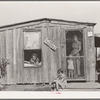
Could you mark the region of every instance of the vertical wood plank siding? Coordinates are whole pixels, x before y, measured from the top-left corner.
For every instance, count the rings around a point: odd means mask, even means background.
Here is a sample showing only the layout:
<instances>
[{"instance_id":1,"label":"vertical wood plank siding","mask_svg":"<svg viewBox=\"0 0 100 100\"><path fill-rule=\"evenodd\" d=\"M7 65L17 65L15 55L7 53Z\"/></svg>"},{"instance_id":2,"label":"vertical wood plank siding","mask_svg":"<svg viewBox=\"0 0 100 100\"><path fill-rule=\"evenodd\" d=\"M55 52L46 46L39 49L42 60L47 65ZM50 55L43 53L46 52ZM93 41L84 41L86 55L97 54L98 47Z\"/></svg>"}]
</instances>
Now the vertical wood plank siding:
<instances>
[{"instance_id":1,"label":"vertical wood plank siding","mask_svg":"<svg viewBox=\"0 0 100 100\"><path fill-rule=\"evenodd\" d=\"M5 42L6 46L6 53L5 51L6 55L6 58L9 59L9 65L7 67L7 84L12 84L13 82L13 73L14 75L13 68L13 40L12 42L13 38L13 31L11 30L7 30L6 33L6 44Z\"/></svg>"},{"instance_id":2,"label":"vertical wood plank siding","mask_svg":"<svg viewBox=\"0 0 100 100\"><path fill-rule=\"evenodd\" d=\"M47 83L48 81L49 83L49 77L48 70L49 72L48 68L49 66L48 65L47 58L48 60L47 56L48 52L48 48L44 43L44 42L47 37L47 24L43 24L42 31L42 54L43 68L43 72L42 72L44 77L43 78L44 80L43 81Z\"/></svg>"},{"instance_id":3,"label":"vertical wood plank siding","mask_svg":"<svg viewBox=\"0 0 100 100\"><path fill-rule=\"evenodd\" d=\"M61 66L63 69L65 74L67 75L66 60L66 56L65 58L66 54L66 37L65 30L61 28L62 29L61 32L61 41L65 41L64 42L61 47Z\"/></svg>"},{"instance_id":4,"label":"vertical wood plank siding","mask_svg":"<svg viewBox=\"0 0 100 100\"><path fill-rule=\"evenodd\" d=\"M1 84L8 84L27 83L51 83L57 75L57 70L62 67L67 75L66 64L66 57L65 59L66 53L66 44L65 42L62 46L61 41L66 40L65 31L65 29L82 28L84 27L84 25L80 25L74 24L72 26L67 24L67 25L54 24L50 23L43 23L41 24L35 25L33 24L25 26L27 27L14 28L0 32L0 61L1 59L1 58L5 58L10 59L10 63L7 67L7 74L5 78L2 78ZM42 66L38 68L25 68L24 65L24 36L23 29L25 28L39 28L41 29L42 51ZM93 58L94 46L93 37L90 38L89 36L87 39L87 35L85 35L85 48L86 48L89 50L85 53L88 54L89 59L87 60L90 62L86 62L86 65L84 66L87 66L86 70L88 70L86 73L89 75L93 73L89 72L94 70L93 67L95 62L94 62L95 58ZM53 41L54 44L58 47L56 51L51 50L48 46L44 44L44 42L46 38L48 38ZM86 77L86 80L91 80L92 82L92 78L90 78L95 76L89 76L91 77ZM87 28L84 33L84 34L87 34L87 30L88 32ZM89 65L91 67L88 67ZM88 39L88 41L86 40ZM93 61L94 63L92 63Z\"/></svg>"},{"instance_id":5,"label":"vertical wood plank siding","mask_svg":"<svg viewBox=\"0 0 100 100\"><path fill-rule=\"evenodd\" d=\"M10 73L10 84L13 84L14 79L13 81L14 77L13 79L14 74L13 76L14 72L13 59L13 30L9 30L8 32L9 36L9 45L8 43L9 49L9 54L10 66L9 67L10 71L9 69Z\"/></svg>"},{"instance_id":6,"label":"vertical wood plank siding","mask_svg":"<svg viewBox=\"0 0 100 100\"><path fill-rule=\"evenodd\" d=\"M94 44L95 46L94 39L94 33L93 36L89 36L88 39L88 64L89 72L88 77L89 75L89 81L94 82L95 82L95 74L96 70L95 72L96 67L94 66L96 66L95 53L95 48ZM88 27L88 31L89 33L91 31L93 34L94 30L93 32L93 27Z\"/></svg>"},{"instance_id":7,"label":"vertical wood plank siding","mask_svg":"<svg viewBox=\"0 0 100 100\"><path fill-rule=\"evenodd\" d=\"M47 58L46 62L47 60L48 73L49 82L51 82L51 58L52 60L51 55L51 50L48 46L47 48ZM49 23L47 26L47 36L51 41L51 33L52 35L50 28L49 27Z\"/></svg>"},{"instance_id":8,"label":"vertical wood plank siding","mask_svg":"<svg viewBox=\"0 0 100 100\"><path fill-rule=\"evenodd\" d=\"M86 28L82 31L84 31L84 45L85 49L84 47L84 52L85 58L84 56L85 64L85 68L84 72L85 70L85 75L86 81L89 81L89 77L88 72L89 74L88 63L88 49L85 48L88 48L88 41L87 37L88 39L87 28Z\"/></svg>"},{"instance_id":9,"label":"vertical wood plank siding","mask_svg":"<svg viewBox=\"0 0 100 100\"><path fill-rule=\"evenodd\" d=\"M17 37L16 39L17 35L17 29L15 27L13 30L13 68L14 66L13 72L13 76L14 80L13 78L13 84L16 84L17 82L17 74L18 76L17 67L18 69L17 64Z\"/></svg>"},{"instance_id":10,"label":"vertical wood plank siding","mask_svg":"<svg viewBox=\"0 0 100 100\"><path fill-rule=\"evenodd\" d=\"M1 31L3 32L0 32L0 62L2 58L6 58L6 37L5 33L6 35L5 31ZM6 84L7 82L7 75L1 79L2 84Z\"/></svg>"},{"instance_id":11,"label":"vertical wood plank siding","mask_svg":"<svg viewBox=\"0 0 100 100\"><path fill-rule=\"evenodd\" d=\"M24 69L24 65L23 67L24 63L23 65L24 60L23 57L24 59L23 52L24 45L23 42L23 29L21 28L20 27L18 32L19 36L19 67L18 65L19 69L19 83L23 83L24 75L24 71L23 73Z\"/></svg>"}]
</instances>

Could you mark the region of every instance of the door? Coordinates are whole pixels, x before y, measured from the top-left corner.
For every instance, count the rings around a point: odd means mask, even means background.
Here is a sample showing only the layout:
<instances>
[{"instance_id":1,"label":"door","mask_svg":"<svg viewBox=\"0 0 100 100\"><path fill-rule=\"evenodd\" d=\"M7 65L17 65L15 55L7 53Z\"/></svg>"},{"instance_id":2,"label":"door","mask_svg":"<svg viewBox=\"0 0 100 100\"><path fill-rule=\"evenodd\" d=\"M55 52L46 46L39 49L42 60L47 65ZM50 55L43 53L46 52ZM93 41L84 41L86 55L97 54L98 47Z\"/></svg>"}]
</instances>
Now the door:
<instances>
[{"instance_id":1,"label":"door","mask_svg":"<svg viewBox=\"0 0 100 100\"><path fill-rule=\"evenodd\" d=\"M96 53L96 82L98 79L98 74L100 71L100 42L99 44L100 40L100 36L98 35L99 36L95 36L95 41Z\"/></svg>"},{"instance_id":2,"label":"door","mask_svg":"<svg viewBox=\"0 0 100 100\"><path fill-rule=\"evenodd\" d=\"M68 80L84 80L85 78L85 63L84 59L85 55L84 50L84 37L83 30L67 30L66 33L66 60L67 76Z\"/></svg>"}]
</instances>

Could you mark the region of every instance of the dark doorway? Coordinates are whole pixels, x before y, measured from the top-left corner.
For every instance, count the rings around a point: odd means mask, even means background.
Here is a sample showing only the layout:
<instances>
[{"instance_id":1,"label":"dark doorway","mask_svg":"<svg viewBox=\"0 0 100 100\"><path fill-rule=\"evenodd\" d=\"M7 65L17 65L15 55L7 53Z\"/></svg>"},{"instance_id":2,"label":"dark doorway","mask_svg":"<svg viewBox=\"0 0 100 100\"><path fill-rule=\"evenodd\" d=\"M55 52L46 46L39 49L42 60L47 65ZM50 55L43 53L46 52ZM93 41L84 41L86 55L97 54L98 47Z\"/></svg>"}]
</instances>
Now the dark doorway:
<instances>
[{"instance_id":1,"label":"dark doorway","mask_svg":"<svg viewBox=\"0 0 100 100\"><path fill-rule=\"evenodd\" d=\"M67 69L67 77L70 79L81 79L85 78L84 75L84 51L83 42L84 44L83 39L83 32L79 30L69 30L71 31L66 31L66 55Z\"/></svg>"},{"instance_id":2,"label":"dark doorway","mask_svg":"<svg viewBox=\"0 0 100 100\"><path fill-rule=\"evenodd\" d=\"M100 37L95 36L97 37L95 37L95 41L96 53L96 71L99 72L100 72Z\"/></svg>"}]
</instances>

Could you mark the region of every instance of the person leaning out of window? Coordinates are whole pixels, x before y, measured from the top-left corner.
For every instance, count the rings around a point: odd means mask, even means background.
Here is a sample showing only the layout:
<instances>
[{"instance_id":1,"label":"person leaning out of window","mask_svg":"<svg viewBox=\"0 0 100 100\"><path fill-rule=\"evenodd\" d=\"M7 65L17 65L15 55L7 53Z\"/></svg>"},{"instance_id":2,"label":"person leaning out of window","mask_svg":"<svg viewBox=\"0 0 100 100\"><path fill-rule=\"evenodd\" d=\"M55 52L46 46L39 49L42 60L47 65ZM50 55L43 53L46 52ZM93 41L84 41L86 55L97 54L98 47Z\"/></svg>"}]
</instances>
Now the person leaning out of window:
<instances>
[{"instance_id":1,"label":"person leaning out of window","mask_svg":"<svg viewBox=\"0 0 100 100\"><path fill-rule=\"evenodd\" d=\"M30 60L30 63L36 65L41 65L41 62L39 62L39 58L38 58L37 54L32 54L32 56Z\"/></svg>"}]
</instances>

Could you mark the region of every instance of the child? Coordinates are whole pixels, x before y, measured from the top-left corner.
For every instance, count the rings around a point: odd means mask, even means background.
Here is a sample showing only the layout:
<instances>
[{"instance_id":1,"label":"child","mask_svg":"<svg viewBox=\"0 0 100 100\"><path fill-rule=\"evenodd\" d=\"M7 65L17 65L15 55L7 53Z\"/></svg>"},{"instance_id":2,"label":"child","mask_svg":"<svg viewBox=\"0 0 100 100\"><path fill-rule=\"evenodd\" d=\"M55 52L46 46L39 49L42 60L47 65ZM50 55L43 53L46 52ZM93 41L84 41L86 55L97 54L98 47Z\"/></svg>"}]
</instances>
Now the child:
<instances>
[{"instance_id":1,"label":"child","mask_svg":"<svg viewBox=\"0 0 100 100\"><path fill-rule=\"evenodd\" d=\"M73 78L74 76L74 67L72 57L73 56L69 55L69 60L67 61L68 63L68 74L69 78Z\"/></svg>"},{"instance_id":2,"label":"child","mask_svg":"<svg viewBox=\"0 0 100 100\"><path fill-rule=\"evenodd\" d=\"M38 59L37 54L33 54L31 60L30 58L30 63L33 64L39 64L39 57Z\"/></svg>"},{"instance_id":3,"label":"child","mask_svg":"<svg viewBox=\"0 0 100 100\"><path fill-rule=\"evenodd\" d=\"M57 74L57 78L58 79L54 80L53 84L57 91L59 90L59 88L60 86L63 90L67 85L67 83L65 75L62 69L59 69L57 72L58 76Z\"/></svg>"}]
</instances>

